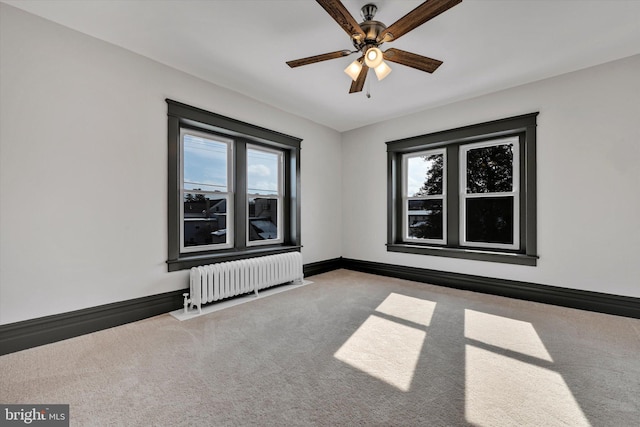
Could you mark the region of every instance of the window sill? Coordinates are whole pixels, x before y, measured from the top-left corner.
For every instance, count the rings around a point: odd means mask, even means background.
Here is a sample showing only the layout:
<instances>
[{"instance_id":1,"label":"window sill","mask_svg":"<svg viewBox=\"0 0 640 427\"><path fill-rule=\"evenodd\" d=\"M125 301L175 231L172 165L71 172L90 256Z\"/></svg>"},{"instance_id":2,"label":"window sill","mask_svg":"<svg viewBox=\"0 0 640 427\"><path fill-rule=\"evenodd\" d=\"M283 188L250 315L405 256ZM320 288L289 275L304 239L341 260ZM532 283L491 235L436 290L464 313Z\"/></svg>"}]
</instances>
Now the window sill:
<instances>
[{"instance_id":1,"label":"window sill","mask_svg":"<svg viewBox=\"0 0 640 427\"><path fill-rule=\"evenodd\" d=\"M296 246L292 245L289 246L253 247L240 250L236 249L225 250L217 253L199 254L187 254L183 255L177 259L167 261L169 272L188 269L199 266L222 262L230 261L277 254L301 250L301 246Z\"/></svg>"},{"instance_id":2,"label":"window sill","mask_svg":"<svg viewBox=\"0 0 640 427\"><path fill-rule=\"evenodd\" d=\"M396 243L398 244L387 244L387 251L405 253L446 257L464 259L493 262L530 266L536 266L539 257L535 255L491 251L476 249L450 248Z\"/></svg>"}]
</instances>

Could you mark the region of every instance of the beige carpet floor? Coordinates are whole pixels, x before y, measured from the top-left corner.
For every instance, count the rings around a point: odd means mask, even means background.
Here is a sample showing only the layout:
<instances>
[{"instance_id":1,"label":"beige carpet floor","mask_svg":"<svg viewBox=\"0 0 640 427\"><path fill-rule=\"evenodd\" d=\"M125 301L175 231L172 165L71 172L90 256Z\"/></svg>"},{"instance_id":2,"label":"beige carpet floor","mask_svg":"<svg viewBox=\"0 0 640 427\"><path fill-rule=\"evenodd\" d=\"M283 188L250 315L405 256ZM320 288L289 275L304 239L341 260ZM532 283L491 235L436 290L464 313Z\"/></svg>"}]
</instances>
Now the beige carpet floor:
<instances>
[{"instance_id":1,"label":"beige carpet floor","mask_svg":"<svg viewBox=\"0 0 640 427\"><path fill-rule=\"evenodd\" d=\"M343 270L312 276L313 284L180 323L168 314L76 338L0 357L0 403L69 403L72 426L314 426L638 426L640 422L640 320L582 311L439 287Z\"/></svg>"}]
</instances>

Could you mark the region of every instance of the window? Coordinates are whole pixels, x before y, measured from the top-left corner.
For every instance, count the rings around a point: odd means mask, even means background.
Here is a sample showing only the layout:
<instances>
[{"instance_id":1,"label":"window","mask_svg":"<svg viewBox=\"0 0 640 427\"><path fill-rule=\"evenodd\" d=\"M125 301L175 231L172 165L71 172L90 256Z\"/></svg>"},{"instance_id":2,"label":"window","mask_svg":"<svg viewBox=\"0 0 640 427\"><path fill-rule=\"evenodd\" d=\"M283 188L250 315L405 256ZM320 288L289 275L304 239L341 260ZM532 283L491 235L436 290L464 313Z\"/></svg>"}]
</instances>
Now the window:
<instances>
[{"instance_id":1,"label":"window","mask_svg":"<svg viewBox=\"0 0 640 427\"><path fill-rule=\"evenodd\" d=\"M460 146L460 180L463 184L460 188L460 227L461 245L503 249L519 249L519 221L517 221L519 204L518 164L518 137L510 138Z\"/></svg>"},{"instance_id":2,"label":"window","mask_svg":"<svg viewBox=\"0 0 640 427\"><path fill-rule=\"evenodd\" d=\"M169 272L204 264L291 251L300 249L300 191L299 180L300 139L292 137L172 101L168 100L168 162L169 177L168 200L168 260Z\"/></svg>"},{"instance_id":3,"label":"window","mask_svg":"<svg viewBox=\"0 0 640 427\"><path fill-rule=\"evenodd\" d=\"M387 249L391 251L529 265L536 265L536 188L535 177L536 113L386 143L388 158L388 238Z\"/></svg>"},{"instance_id":4,"label":"window","mask_svg":"<svg viewBox=\"0 0 640 427\"><path fill-rule=\"evenodd\" d=\"M181 252L193 252L211 249L229 248L233 246L233 231L227 229L227 219L234 217L232 200L233 188L231 184L233 180L232 149L232 140L187 129L181 129L181 193L180 198L183 202L181 212Z\"/></svg>"},{"instance_id":5,"label":"window","mask_svg":"<svg viewBox=\"0 0 640 427\"><path fill-rule=\"evenodd\" d=\"M404 167L407 172L404 176L403 205L404 237L408 241L431 243L446 243L446 222L445 150L433 150L423 152L408 154L404 156Z\"/></svg>"},{"instance_id":6,"label":"window","mask_svg":"<svg viewBox=\"0 0 640 427\"><path fill-rule=\"evenodd\" d=\"M255 147L247 148L247 168L248 230L247 234L248 240L248 245L270 244L282 241L282 216L281 212L282 206L282 163L283 157L281 152Z\"/></svg>"}]
</instances>

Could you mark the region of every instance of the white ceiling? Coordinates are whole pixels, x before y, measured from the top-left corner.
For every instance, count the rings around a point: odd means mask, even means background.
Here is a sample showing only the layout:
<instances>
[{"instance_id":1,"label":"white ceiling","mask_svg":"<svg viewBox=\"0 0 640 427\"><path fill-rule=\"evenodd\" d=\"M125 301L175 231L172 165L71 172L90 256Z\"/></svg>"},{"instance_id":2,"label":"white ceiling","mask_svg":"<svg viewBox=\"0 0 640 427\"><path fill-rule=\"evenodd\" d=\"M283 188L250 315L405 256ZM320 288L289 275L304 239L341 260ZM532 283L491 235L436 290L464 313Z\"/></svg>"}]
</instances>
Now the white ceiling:
<instances>
[{"instance_id":1,"label":"white ceiling","mask_svg":"<svg viewBox=\"0 0 640 427\"><path fill-rule=\"evenodd\" d=\"M314 0L1 0L6 3L150 58L201 78L340 131L345 131L390 118L515 86L640 53L640 0L466 0L394 42L385 44L382 48L394 47L441 60L445 62L433 75L390 62L393 71L383 82L378 82L372 72L368 77L371 97L365 97L366 89L358 94L348 94L351 79L342 71L357 55L291 69L284 62L288 60L351 48L349 37ZM418 0L372 0L379 7L375 19L389 26L422 2ZM360 9L368 0L342 0L348 10L360 22Z\"/></svg>"}]
</instances>

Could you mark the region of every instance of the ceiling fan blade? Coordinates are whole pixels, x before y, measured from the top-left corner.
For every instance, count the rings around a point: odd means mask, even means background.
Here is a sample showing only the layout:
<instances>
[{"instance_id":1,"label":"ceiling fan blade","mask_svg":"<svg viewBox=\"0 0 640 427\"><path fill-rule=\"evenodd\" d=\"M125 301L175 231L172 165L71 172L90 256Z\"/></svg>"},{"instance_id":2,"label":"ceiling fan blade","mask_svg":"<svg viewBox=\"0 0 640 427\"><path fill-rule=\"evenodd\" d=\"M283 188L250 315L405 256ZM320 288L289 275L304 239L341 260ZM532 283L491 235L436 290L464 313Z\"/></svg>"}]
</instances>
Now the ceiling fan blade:
<instances>
[{"instance_id":1,"label":"ceiling fan blade","mask_svg":"<svg viewBox=\"0 0 640 427\"><path fill-rule=\"evenodd\" d=\"M319 62L338 58L350 55L352 52L348 50L342 50L340 51L332 52L299 59L288 61L285 63L292 68L300 66L307 65Z\"/></svg>"},{"instance_id":2,"label":"ceiling fan blade","mask_svg":"<svg viewBox=\"0 0 640 427\"><path fill-rule=\"evenodd\" d=\"M316 0L325 10L343 29L351 37L358 40L364 39L365 33L357 22L344 6L340 0Z\"/></svg>"},{"instance_id":3,"label":"ceiling fan blade","mask_svg":"<svg viewBox=\"0 0 640 427\"><path fill-rule=\"evenodd\" d=\"M353 81L350 88L349 93L353 93L362 91L366 78L369 68L366 64L362 63L362 68L358 76L357 80Z\"/></svg>"},{"instance_id":4,"label":"ceiling fan blade","mask_svg":"<svg viewBox=\"0 0 640 427\"><path fill-rule=\"evenodd\" d=\"M378 35L377 40L378 43L393 41L398 39L403 35L442 13L461 2L463 0L427 0L384 30Z\"/></svg>"},{"instance_id":5,"label":"ceiling fan blade","mask_svg":"<svg viewBox=\"0 0 640 427\"><path fill-rule=\"evenodd\" d=\"M425 72L432 73L442 64L442 61L426 57L413 53L393 48L391 48L386 50L383 54L384 59L393 62L414 68Z\"/></svg>"}]
</instances>

